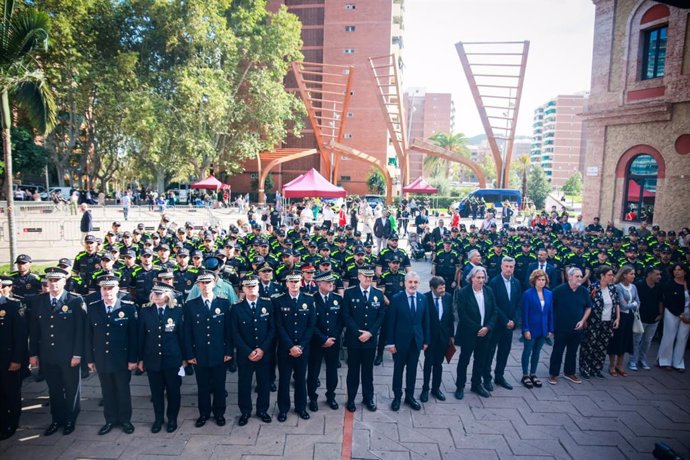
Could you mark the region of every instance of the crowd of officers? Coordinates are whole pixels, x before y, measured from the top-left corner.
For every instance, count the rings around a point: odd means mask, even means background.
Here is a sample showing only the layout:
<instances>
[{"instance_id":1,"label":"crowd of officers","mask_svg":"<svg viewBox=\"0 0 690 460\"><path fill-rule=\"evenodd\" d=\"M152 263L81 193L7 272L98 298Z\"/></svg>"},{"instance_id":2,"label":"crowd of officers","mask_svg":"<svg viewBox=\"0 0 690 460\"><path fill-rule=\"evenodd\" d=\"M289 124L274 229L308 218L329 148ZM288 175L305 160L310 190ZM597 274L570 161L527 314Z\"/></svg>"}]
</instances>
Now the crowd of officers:
<instances>
[{"instance_id":1,"label":"crowd of officers","mask_svg":"<svg viewBox=\"0 0 690 460\"><path fill-rule=\"evenodd\" d=\"M238 371L239 426L247 425L253 411L265 423L272 422L269 414L270 392L277 391L278 421L286 421L291 406L302 420L318 409L319 374L324 361L326 369L326 406L338 410L335 392L342 348L347 350L347 410L356 411L355 397L361 384L363 405L373 412L377 409L373 385L373 366L381 364L386 344L386 311L392 297L406 289L405 274L411 270L410 258L393 233L377 255L354 227L305 226L295 219L290 227L254 226L246 235L233 225L226 231L217 227L178 226L164 218L156 230L149 234L141 223L132 231L121 231L117 221L102 239L92 234L85 237L83 250L72 260L63 258L40 277L31 270L31 256L22 253L15 261L17 271L1 278L0 325L0 438L7 439L17 430L21 408L21 380L33 373L48 383L52 421L44 435L73 432L79 411L80 379L96 371L101 383L105 422L98 434L105 434L118 425L127 434L134 432L129 386L132 372L148 375L154 411L153 431L176 430L180 401L181 376L195 374L198 387L198 428L212 418L219 426L225 425L225 373ZM632 265L640 276L646 266L655 265L664 273L673 262L690 260L687 248L679 247L677 235L654 228L642 235L632 228L624 238L594 222L582 235L523 227L476 231L475 226L434 229L430 304L464 285L476 266L486 268L487 281L499 275L504 256L514 258L514 275L524 292L529 286L529 274L536 269L547 271L551 289L564 281L563 273L573 266L582 270L585 284L592 271L602 265ZM437 346L432 394L442 400L439 369L451 336ZM422 401L427 401L432 365L425 366ZM507 321L515 327L520 320L514 311ZM488 373L495 352L488 353ZM291 402L290 387L294 378L294 394ZM253 408L252 391L258 396Z\"/></svg>"}]
</instances>

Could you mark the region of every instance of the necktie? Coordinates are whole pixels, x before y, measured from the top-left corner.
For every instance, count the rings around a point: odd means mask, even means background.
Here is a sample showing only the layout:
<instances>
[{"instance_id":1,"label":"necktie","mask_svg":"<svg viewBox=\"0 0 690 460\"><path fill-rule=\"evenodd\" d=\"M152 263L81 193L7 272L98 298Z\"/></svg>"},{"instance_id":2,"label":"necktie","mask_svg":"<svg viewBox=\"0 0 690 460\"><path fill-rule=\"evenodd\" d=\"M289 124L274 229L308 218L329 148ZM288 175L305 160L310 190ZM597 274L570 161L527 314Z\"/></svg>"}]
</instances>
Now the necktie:
<instances>
[{"instance_id":1,"label":"necktie","mask_svg":"<svg viewBox=\"0 0 690 460\"><path fill-rule=\"evenodd\" d=\"M209 309L210 311L211 305L209 300L205 300L205 305L208 311Z\"/></svg>"},{"instance_id":2,"label":"necktie","mask_svg":"<svg viewBox=\"0 0 690 460\"><path fill-rule=\"evenodd\" d=\"M255 302L250 302L250 304L252 311L255 311Z\"/></svg>"},{"instance_id":3,"label":"necktie","mask_svg":"<svg viewBox=\"0 0 690 460\"><path fill-rule=\"evenodd\" d=\"M106 310L108 315L110 315L112 312L112 306L106 306Z\"/></svg>"},{"instance_id":4,"label":"necktie","mask_svg":"<svg viewBox=\"0 0 690 460\"><path fill-rule=\"evenodd\" d=\"M544 264L540 264L540 265L539 269L543 271L545 270Z\"/></svg>"},{"instance_id":5,"label":"necktie","mask_svg":"<svg viewBox=\"0 0 690 460\"><path fill-rule=\"evenodd\" d=\"M368 299L368 290L364 290L363 292L365 300Z\"/></svg>"},{"instance_id":6,"label":"necktie","mask_svg":"<svg viewBox=\"0 0 690 460\"><path fill-rule=\"evenodd\" d=\"M163 307L159 307L158 310L159 319L161 319L162 321L164 314L164 309Z\"/></svg>"},{"instance_id":7,"label":"necktie","mask_svg":"<svg viewBox=\"0 0 690 460\"><path fill-rule=\"evenodd\" d=\"M411 296L409 297L410 301L410 308L412 313L414 314L416 312L415 301L415 297L413 296Z\"/></svg>"},{"instance_id":8,"label":"necktie","mask_svg":"<svg viewBox=\"0 0 690 460\"><path fill-rule=\"evenodd\" d=\"M324 303L327 304L328 302L328 295L325 295L324 298Z\"/></svg>"},{"instance_id":9,"label":"necktie","mask_svg":"<svg viewBox=\"0 0 690 460\"><path fill-rule=\"evenodd\" d=\"M55 298L53 298L51 302L51 305L54 310L58 309L57 308L57 299Z\"/></svg>"},{"instance_id":10,"label":"necktie","mask_svg":"<svg viewBox=\"0 0 690 460\"><path fill-rule=\"evenodd\" d=\"M441 320L443 313L443 307L440 301L440 297L436 297L436 305L439 317L439 320Z\"/></svg>"}]
</instances>

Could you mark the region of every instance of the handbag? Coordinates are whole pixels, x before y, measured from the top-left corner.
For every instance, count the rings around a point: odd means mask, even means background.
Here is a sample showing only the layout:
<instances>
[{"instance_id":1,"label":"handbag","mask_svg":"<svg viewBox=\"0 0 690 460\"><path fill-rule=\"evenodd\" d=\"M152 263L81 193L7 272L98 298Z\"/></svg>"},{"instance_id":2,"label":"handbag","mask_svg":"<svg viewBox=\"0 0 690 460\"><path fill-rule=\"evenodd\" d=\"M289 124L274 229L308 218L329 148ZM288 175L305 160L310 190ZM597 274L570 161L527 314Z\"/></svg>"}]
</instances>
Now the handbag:
<instances>
[{"instance_id":1,"label":"handbag","mask_svg":"<svg viewBox=\"0 0 690 460\"><path fill-rule=\"evenodd\" d=\"M639 309L636 308L633 312L634 315L633 322L632 330L633 334L642 334L644 331L644 327L640 317Z\"/></svg>"}]
</instances>

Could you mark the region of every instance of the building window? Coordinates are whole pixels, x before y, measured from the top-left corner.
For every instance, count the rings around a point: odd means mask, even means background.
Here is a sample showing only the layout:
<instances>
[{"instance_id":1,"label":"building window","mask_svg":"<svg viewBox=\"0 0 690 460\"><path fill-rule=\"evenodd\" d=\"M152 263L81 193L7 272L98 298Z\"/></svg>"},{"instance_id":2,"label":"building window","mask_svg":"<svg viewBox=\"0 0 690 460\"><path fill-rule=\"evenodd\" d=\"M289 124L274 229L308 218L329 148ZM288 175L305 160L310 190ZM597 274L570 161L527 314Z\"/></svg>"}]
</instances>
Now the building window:
<instances>
[{"instance_id":1,"label":"building window","mask_svg":"<svg viewBox=\"0 0 690 460\"><path fill-rule=\"evenodd\" d=\"M350 91L350 96L354 96L355 95L355 91L353 90Z\"/></svg>"},{"instance_id":2,"label":"building window","mask_svg":"<svg viewBox=\"0 0 690 460\"><path fill-rule=\"evenodd\" d=\"M352 118L353 116L353 112L347 112L347 118Z\"/></svg>"},{"instance_id":3,"label":"building window","mask_svg":"<svg viewBox=\"0 0 690 460\"><path fill-rule=\"evenodd\" d=\"M345 133L343 136L344 139L352 139L352 134L350 133Z\"/></svg>"},{"instance_id":4,"label":"building window","mask_svg":"<svg viewBox=\"0 0 690 460\"><path fill-rule=\"evenodd\" d=\"M353 54L355 53L355 49L353 48L346 48L348 49L344 49L344 53L347 54Z\"/></svg>"},{"instance_id":5,"label":"building window","mask_svg":"<svg viewBox=\"0 0 690 460\"><path fill-rule=\"evenodd\" d=\"M653 221L654 207L657 187L658 165L656 160L650 154L642 154L635 157L630 163L626 172L625 192L625 196L623 213L625 221L646 221L651 223Z\"/></svg>"},{"instance_id":6,"label":"building window","mask_svg":"<svg viewBox=\"0 0 690 460\"><path fill-rule=\"evenodd\" d=\"M345 31L348 32L355 32L356 28L356 26L345 26Z\"/></svg>"},{"instance_id":7,"label":"building window","mask_svg":"<svg viewBox=\"0 0 690 460\"><path fill-rule=\"evenodd\" d=\"M345 9L350 10L354 10L356 9L356 5L353 3L346 3L345 5Z\"/></svg>"},{"instance_id":8,"label":"building window","mask_svg":"<svg viewBox=\"0 0 690 460\"><path fill-rule=\"evenodd\" d=\"M344 182L351 181L351 176L341 176L340 180L342 181L340 182Z\"/></svg>"},{"instance_id":9,"label":"building window","mask_svg":"<svg viewBox=\"0 0 690 460\"><path fill-rule=\"evenodd\" d=\"M644 31L643 33L644 45L643 53L642 78L644 80L662 77L664 74L665 59L666 55L667 33L667 26L665 25L660 27Z\"/></svg>"}]
</instances>

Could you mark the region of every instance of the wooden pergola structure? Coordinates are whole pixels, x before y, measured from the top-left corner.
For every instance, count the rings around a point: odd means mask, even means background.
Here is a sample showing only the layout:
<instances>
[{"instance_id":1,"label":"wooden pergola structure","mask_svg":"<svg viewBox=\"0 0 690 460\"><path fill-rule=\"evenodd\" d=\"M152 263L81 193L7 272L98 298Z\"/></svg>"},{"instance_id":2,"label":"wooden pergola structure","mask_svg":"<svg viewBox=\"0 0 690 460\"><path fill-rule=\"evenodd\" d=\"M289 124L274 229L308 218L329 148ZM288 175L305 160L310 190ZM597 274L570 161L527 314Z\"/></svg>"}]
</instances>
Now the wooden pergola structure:
<instances>
[{"instance_id":1,"label":"wooden pergola structure","mask_svg":"<svg viewBox=\"0 0 690 460\"><path fill-rule=\"evenodd\" d=\"M485 176L479 164L471 160L462 157L455 153L431 143L416 138L411 141L408 152L411 151L416 151L431 156L437 157L449 161L457 162L467 167L475 174L478 179L480 188L486 188L486 181Z\"/></svg>"}]
</instances>

